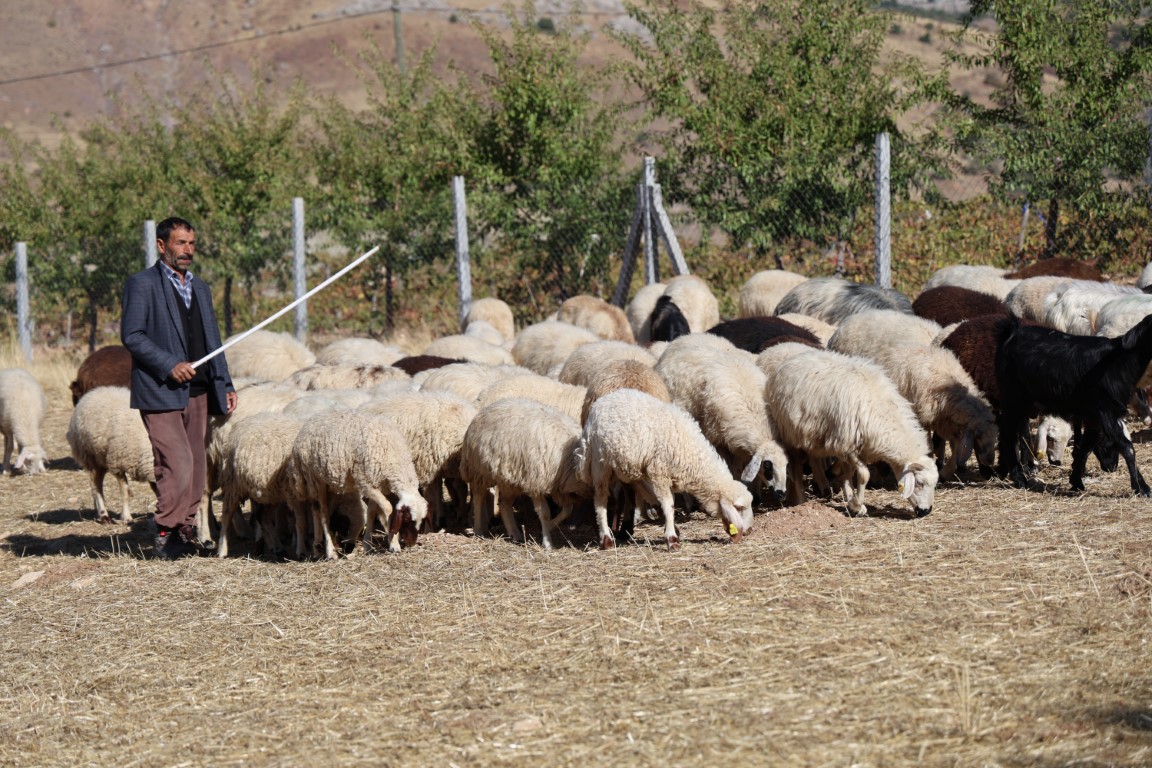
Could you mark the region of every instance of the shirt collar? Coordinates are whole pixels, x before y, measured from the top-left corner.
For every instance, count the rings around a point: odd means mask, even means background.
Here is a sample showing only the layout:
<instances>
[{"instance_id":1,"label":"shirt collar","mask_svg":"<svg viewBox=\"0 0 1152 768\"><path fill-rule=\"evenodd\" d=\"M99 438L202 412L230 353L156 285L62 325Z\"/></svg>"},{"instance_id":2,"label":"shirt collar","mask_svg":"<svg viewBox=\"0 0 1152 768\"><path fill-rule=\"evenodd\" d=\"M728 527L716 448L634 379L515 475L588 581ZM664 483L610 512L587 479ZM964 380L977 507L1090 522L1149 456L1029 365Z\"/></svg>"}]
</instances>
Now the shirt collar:
<instances>
[{"instance_id":1,"label":"shirt collar","mask_svg":"<svg viewBox=\"0 0 1152 768\"><path fill-rule=\"evenodd\" d=\"M162 261L158 260L158 262L166 271L168 278L177 282L177 283L181 282L180 273L170 267ZM190 270L185 272L185 281L189 283L194 275Z\"/></svg>"}]
</instances>

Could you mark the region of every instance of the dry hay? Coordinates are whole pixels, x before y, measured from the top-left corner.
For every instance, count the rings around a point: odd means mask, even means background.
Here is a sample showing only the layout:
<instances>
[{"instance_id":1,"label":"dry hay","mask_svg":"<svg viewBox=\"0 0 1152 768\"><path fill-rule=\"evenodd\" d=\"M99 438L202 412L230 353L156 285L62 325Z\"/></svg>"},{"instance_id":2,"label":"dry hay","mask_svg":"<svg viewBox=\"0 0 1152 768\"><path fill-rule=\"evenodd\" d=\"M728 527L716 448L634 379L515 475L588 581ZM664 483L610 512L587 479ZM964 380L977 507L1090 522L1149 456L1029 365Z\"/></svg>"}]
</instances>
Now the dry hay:
<instances>
[{"instance_id":1,"label":"dry hay","mask_svg":"<svg viewBox=\"0 0 1152 768\"><path fill-rule=\"evenodd\" d=\"M86 481L67 459L63 436L70 406L58 388L45 435L53 469L45 476L0 479L0 655L0 764L423 765L1009 765L1146 765L1152 763L1152 683L1147 668L1152 568L1149 500L1130 498L1124 473L1091 475L1087 495L1068 493L1066 469L1044 469L1044 489L1022 492L997 483L942 484L931 516L914 521L894 491L869 491L874 516L848 520L838 501L758 514L752 537L732 546L715 520L685 518L683 551L665 552L659 526L638 525L640 543L604 553L584 548L581 537L549 554L531 546L438 533L398 556L371 554L328 564L201 558L172 563L143 559L145 487L137 486L137 524L130 530L93 523ZM1149 445L1136 446L1148 476Z\"/></svg>"}]
</instances>

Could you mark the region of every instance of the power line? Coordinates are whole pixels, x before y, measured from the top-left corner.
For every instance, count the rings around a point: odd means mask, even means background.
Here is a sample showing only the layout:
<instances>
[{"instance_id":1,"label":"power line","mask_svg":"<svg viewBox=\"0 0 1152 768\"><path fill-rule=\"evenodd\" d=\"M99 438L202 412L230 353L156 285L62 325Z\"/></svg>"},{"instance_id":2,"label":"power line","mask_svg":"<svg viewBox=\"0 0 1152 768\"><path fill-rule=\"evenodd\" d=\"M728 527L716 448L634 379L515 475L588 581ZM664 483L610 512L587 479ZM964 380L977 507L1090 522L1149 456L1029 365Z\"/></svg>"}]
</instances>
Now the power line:
<instances>
[{"instance_id":1,"label":"power line","mask_svg":"<svg viewBox=\"0 0 1152 768\"><path fill-rule=\"evenodd\" d=\"M293 34L329 25L362 18L393 13L393 8L387 8L343 15L336 18L322 20L264 33L258 33L245 37L205 44L188 48L45 73L0 80L0 86L43 80L148 62L252 42L259 40ZM403 10L418 13L442 13L467 16L476 15L507 15L502 10L464 10L448 7L418 7ZM582 17L597 17L602 16L615 17L627 14L601 11L589 11L571 15Z\"/></svg>"}]
</instances>

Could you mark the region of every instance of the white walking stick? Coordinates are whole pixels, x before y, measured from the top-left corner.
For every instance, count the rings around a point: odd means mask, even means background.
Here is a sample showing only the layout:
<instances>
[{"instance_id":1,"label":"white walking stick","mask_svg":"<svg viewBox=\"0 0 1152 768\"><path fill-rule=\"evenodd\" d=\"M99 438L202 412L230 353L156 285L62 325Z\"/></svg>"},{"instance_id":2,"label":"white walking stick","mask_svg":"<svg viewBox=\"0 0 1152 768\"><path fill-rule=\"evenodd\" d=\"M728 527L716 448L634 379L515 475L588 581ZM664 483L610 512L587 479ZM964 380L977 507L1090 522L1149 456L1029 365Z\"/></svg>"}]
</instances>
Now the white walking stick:
<instances>
[{"instance_id":1,"label":"white walking stick","mask_svg":"<svg viewBox=\"0 0 1152 768\"><path fill-rule=\"evenodd\" d=\"M343 268L299 298L295 300L260 323L232 339L196 362L192 363L192 367L196 368L256 331L266 326L338 279L380 250L378 245L360 256Z\"/></svg>"}]
</instances>

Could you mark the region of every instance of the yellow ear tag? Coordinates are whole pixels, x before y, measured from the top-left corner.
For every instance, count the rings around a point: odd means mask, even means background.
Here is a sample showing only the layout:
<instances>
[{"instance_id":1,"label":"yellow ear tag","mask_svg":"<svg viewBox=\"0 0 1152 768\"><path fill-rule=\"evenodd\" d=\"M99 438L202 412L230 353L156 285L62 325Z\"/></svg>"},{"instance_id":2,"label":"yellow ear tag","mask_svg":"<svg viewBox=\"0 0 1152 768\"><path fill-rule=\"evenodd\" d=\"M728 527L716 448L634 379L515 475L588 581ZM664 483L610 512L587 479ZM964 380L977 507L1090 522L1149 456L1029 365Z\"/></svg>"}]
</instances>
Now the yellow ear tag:
<instances>
[{"instance_id":1,"label":"yellow ear tag","mask_svg":"<svg viewBox=\"0 0 1152 768\"><path fill-rule=\"evenodd\" d=\"M729 523L728 527L728 531L731 536L736 536L739 532L737 528L734 523Z\"/></svg>"},{"instance_id":2,"label":"yellow ear tag","mask_svg":"<svg viewBox=\"0 0 1152 768\"><path fill-rule=\"evenodd\" d=\"M902 493L904 491L905 485L903 482L899 482L901 483L898 483L898 491Z\"/></svg>"}]
</instances>

